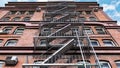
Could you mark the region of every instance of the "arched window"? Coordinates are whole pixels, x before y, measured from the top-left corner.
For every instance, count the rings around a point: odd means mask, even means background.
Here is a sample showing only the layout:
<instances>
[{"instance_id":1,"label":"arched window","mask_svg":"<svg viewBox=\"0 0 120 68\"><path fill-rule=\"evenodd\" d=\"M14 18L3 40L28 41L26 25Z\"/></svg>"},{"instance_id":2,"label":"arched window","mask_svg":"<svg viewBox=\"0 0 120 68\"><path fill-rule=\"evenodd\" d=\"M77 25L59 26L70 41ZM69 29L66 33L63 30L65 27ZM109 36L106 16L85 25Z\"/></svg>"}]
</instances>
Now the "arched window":
<instances>
[{"instance_id":1,"label":"arched window","mask_svg":"<svg viewBox=\"0 0 120 68\"><path fill-rule=\"evenodd\" d=\"M7 26L9 27L5 27L3 30L3 32L9 33L12 29L14 27Z\"/></svg>"},{"instance_id":2,"label":"arched window","mask_svg":"<svg viewBox=\"0 0 120 68\"><path fill-rule=\"evenodd\" d=\"M14 34L20 35L23 34L24 28L23 27L19 27L15 30Z\"/></svg>"},{"instance_id":3,"label":"arched window","mask_svg":"<svg viewBox=\"0 0 120 68\"><path fill-rule=\"evenodd\" d=\"M30 17L25 17L24 19L23 17L23 21L30 21Z\"/></svg>"},{"instance_id":4,"label":"arched window","mask_svg":"<svg viewBox=\"0 0 120 68\"><path fill-rule=\"evenodd\" d=\"M102 26L99 26L95 27L95 28L98 34L105 34L105 30Z\"/></svg>"},{"instance_id":5,"label":"arched window","mask_svg":"<svg viewBox=\"0 0 120 68\"><path fill-rule=\"evenodd\" d=\"M3 40L1 38L0 41L0 47L2 44Z\"/></svg>"},{"instance_id":6,"label":"arched window","mask_svg":"<svg viewBox=\"0 0 120 68\"><path fill-rule=\"evenodd\" d=\"M85 17L81 17L80 16L79 21L86 21L86 18Z\"/></svg>"},{"instance_id":7,"label":"arched window","mask_svg":"<svg viewBox=\"0 0 120 68\"><path fill-rule=\"evenodd\" d=\"M13 18L12 22L13 21L20 21L20 17L17 17Z\"/></svg>"},{"instance_id":8,"label":"arched window","mask_svg":"<svg viewBox=\"0 0 120 68\"><path fill-rule=\"evenodd\" d=\"M104 61L100 61L101 67L102 68L111 68L110 64L108 63L110 62Z\"/></svg>"},{"instance_id":9,"label":"arched window","mask_svg":"<svg viewBox=\"0 0 120 68\"><path fill-rule=\"evenodd\" d=\"M115 63L116 63L117 68L120 68L120 61L116 61Z\"/></svg>"},{"instance_id":10,"label":"arched window","mask_svg":"<svg viewBox=\"0 0 120 68\"><path fill-rule=\"evenodd\" d=\"M92 21L96 21L98 20L94 17L89 17L89 20Z\"/></svg>"},{"instance_id":11,"label":"arched window","mask_svg":"<svg viewBox=\"0 0 120 68\"><path fill-rule=\"evenodd\" d=\"M91 40L92 47L93 46L99 46L99 44L98 40Z\"/></svg>"},{"instance_id":12,"label":"arched window","mask_svg":"<svg viewBox=\"0 0 120 68\"><path fill-rule=\"evenodd\" d=\"M109 40L103 40L104 45L107 46L115 46L114 42L113 41L108 39Z\"/></svg>"},{"instance_id":13,"label":"arched window","mask_svg":"<svg viewBox=\"0 0 120 68\"><path fill-rule=\"evenodd\" d=\"M91 34L93 34L93 32L91 28L92 27L84 27L84 33Z\"/></svg>"},{"instance_id":14,"label":"arched window","mask_svg":"<svg viewBox=\"0 0 120 68\"><path fill-rule=\"evenodd\" d=\"M15 40L11 39L7 41L5 45L6 46L15 46L17 44L18 40Z\"/></svg>"},{"instance_id":15,"label":"arched window","mask_svg":"<svg viewBox=\"0 0 120 68\"><path fill-rule=\"evenodd\" d=\"M9 21L10 19L10 17L6 17L1 20L3 21Z\"/></svg>"},{"instance_id":16,"label":"arched window","mask_svg":"<svg viewBox=\"0 0 120 68\"><path fill-rule=\"evenodd\" d=\"M3 68L3 64L6 62L0 61L0 62L0 68Z\"/></svg>"}]
</instances>

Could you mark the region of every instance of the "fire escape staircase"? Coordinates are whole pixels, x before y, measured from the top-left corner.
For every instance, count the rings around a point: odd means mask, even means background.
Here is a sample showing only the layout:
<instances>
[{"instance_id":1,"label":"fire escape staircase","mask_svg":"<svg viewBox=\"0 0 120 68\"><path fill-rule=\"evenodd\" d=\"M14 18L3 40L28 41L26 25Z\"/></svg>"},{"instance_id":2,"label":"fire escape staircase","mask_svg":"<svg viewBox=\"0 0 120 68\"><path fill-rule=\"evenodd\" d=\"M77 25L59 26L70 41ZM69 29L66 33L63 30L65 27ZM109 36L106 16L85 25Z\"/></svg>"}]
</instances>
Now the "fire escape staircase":
<instances>
[{"instance_id":1,"label":"fire escape staircase","mask_svg":"<svg viewBox=\"0 0 120 68\"><path fill-rule=\"evenodd\" d=\"M85 34L86 35L82 35L81 36L80 31L79 29L74 31L74 35L70 36L66 36L65 33L71 30L71 26L73 26L69 23L66 23L66 20L69 19L70 19L71 15L71 14L65 12L64 10L68 11L66 10L68 10L67 7L68 9L67 3L64 2L60 3L56 5L47 6L47 8L50 7L59 7L59 9L57 10L53 10L52 14L54 14L54 16L50 16L53 18L59 14L56 13L61 13L62 16L59 18L55 20L49 21L49 23L45 24L44 23L42 27L46 25L50 26L48 25L54 23L55 23L59 24L55 24L56 25L52 28L56 28L59 25L60 25L62 24L60 24L58 22L64 22L64 25L63 23L62 25L61 28L60 28L55 31L51 33L46 36L39 36L40 39L45 38L48 44L54 40L54 39L63 38L67 39L67 42L62 45L61 47L48 57L40 64L37 66L41 66L39 67L43 66L43 68L47 66L52 66L50 65L55 66L53 65L57 66L56 65L60 66L64 65L63 66L81 66L83 68L87 68L87 66L94 66L98 68L101 68L101 66L99 62L99 60L92 45L91 44L89 36L86 31ZM73 56L69 56L65 62L66 63L57 63L58 60L63 58L60 57L66 54L65 53L73 47L75 46L78 46L80 50L80 55L83 62L83 64L73 63L72 64ZM88 59L90 59L91 55L94 55L95 61L96 59L96 64L87 64L86 61ZM44 15L49 14L50 8L49 10L48 8L49 12L48 10L47 13ZM83 42L83 41L85 38L87 43ZM83 26L84 24L85 23L80 24ZM34 64L30 66L35 66L35 64ZM62 5L65 4L66 4L66 6ZM37 45L35 42L35 46ZM28 65L24 65L22 66L26 66ZM44 19L46 17L45 15ZM76 43L76 44L73 43L77 42ZM52 49L52 48L53 47L49 48ZM36 42L38 39L37 37L37 39ZM67 67L63 67L65 68ZM50 13L51 15L51 12Z\"/></svg>"}]
</instances>

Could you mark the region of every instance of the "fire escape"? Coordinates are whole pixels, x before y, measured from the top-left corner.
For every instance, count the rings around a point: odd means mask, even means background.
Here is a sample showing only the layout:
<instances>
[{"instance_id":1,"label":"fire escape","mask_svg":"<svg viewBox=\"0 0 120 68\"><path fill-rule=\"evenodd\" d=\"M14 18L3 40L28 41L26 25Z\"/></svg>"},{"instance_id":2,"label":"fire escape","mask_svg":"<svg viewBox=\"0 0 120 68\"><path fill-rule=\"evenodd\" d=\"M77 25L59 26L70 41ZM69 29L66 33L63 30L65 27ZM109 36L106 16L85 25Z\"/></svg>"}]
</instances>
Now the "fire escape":
<instances>
[{"instance_id":1,"label":"fire escape","mask_svg":"<svg viewBox=\"0 0 120 68\"><path fill-rule=\"evenodd\" d=\"M101 66L99 62L99 60L96 54L92 45L91 44L89 36L84 30L84 22L79 20L79 12L76 11L76 7L78 7L74 4L70 4L66 2L60 2L56 3L48 3L46 6L46 12L44 13L43 20L44 21L39 24L39 36L34 37L34 52L39 52L39 48L42 47L47 47L48 49L45 53L39 54L43 56L50 52L54 47L58 47L58 49L48 56L39 64L23 64L23 68L26 68L30 66L40 68L77 68L90 68L92 67L97 68L101 68ZM88 63L88 60L92 57L95 61L95 63L94 64ZM73 52L80 52L77 54L68 54L73 48L78 48L73 50L75 51ZM76 59L78 60L80 61L76 61Z\"/></svg>"}]
</instances>

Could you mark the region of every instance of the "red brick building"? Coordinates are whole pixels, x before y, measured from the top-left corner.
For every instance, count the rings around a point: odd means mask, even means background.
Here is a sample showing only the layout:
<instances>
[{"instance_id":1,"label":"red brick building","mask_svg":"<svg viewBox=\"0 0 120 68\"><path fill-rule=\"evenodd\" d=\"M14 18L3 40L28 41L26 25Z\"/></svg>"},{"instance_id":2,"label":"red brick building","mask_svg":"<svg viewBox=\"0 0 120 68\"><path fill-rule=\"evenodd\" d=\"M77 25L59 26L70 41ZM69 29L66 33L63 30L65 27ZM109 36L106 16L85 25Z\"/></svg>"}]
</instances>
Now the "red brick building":
<instances>
[{"instance_id":1,"label":"red brick building","mask_svg":"<svg viewBox=\"0 0 120 68\"><path fill-rule=\"evenodd\" d=\"M4 6L6 7L0 7L0 68L119 68L120 66L120 41L119 43L120 37L119 38L120 33L120 26L118 26L116 21L114 21L110 18L104 12L102 7L100 7L98 3L94 2L9 2L9 3Z\"/></svg>"}]
</instances>

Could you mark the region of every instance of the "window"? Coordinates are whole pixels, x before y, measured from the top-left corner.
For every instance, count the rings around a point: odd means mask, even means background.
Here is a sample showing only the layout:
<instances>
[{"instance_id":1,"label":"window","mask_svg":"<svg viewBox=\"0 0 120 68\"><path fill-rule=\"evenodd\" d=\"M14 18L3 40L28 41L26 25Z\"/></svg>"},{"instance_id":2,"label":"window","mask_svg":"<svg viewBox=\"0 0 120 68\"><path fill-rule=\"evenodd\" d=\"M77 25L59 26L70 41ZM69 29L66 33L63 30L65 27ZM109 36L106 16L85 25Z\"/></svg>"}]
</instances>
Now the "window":
<instances>
[{"instance_id":1,"label":"window","mask_svg":"<svg viewBox=\"0 0 120 68\"><path fill-rule=\"evenodd\" d=\"M40 46L46 46L46 40L42 39L41 41L40 39Z\"/></svg>"},{"instance_id":2,"label":"window","mask_svg":"<svg viewBox=\"0 0 120 68\"><path fill-rule=\"evenodd\" d=\"M0 61L0 68L3 68L4 62L2 61Z\"/></svg>"},{"instance_id":3,"label":"window","mask_svg":"<svg viewBox=\"0 0 120 68\"><path fill-rule=\"evenodd\" d=\"M99 46L99 44L97 40L91 40L92 47L93 46Z\"/></svg>"},{"instance_id":4,"label":"window","mask_svg":"<svg viewBox=\"0 0 120 68\"><path fill-rule=\"evenodd\" d=\"M90 17L90 19L89 17L90 21L96 21L98 20L94 17Z\"/></svg>"},{"instance_id":5,"label":"window","mask_svg":"<svg viewBox=\"0 0 120 68\"><path fill-rule=\"evenodd\" d=\"M85 27L84 30L85 33L89 34L93 34L93 32L91 28L92 27Z\"/></svg>"},{"instance_id":6,"label":"window","mask_svg":"<svg viewBox=\"0 0 120 68\"><path fill-rule=\"evenodd\" d=\"M93 13L90 11L86 11L86 14L91 15Z\"/></svg>"},{"instance_id":7,"label":"window","mask_svg":"<svg viewBox=\"0 0 120 68\"><path fill-rule=\"evenodd\" d=\"M104 61L100 61L101 65L101 68L111 68L110 64L108 62Z\"/></svg>"},{"instance_id":8,"label":"window","mask_svg":"<svg viewBox=\"0 0 120 68\"><path fill-rule=\"evenodd\" d=\"M79 61L78 64L83 64L83 65L77 67L80 68L84 68L84 63L83 61ZM85 61L86 64L91 64L89 62ZM90 68L92 67L87 65L86 68Z\"/></svg>"},{"instance_id":9,"label":"window","mask_svg":"<svg viewBox=\"0 0 120 68\"><path fill-rule=\"evenodd\" d=\"M103 27L96 27L96 30L98 34L105 34L105 31Z\"/></svg>"},{"instance_id":10,"label":"window","mask_svg":"<svg viewBox=\"0 0 120 68\"><path fill-rule=\"evenodd\" d=\"M115 45L112 40L103 40L104 45L107 46L115 46Z\"/></svg>"},{"instance_id":11,"label":"window","mask_svg":"<svg viewBox=\"0 0 120 68\"><path fill-rule=\"evenodd\" d=\"M1 38L0 41L0 45L1 45L3 40Z\"/></svg>"},{"instance_id":12,"label":"window","mask_svg":"<svg viewBox=\"0 0 120 68\"><path fill-rule=\"evenodd\" d=\"M115 63L116 63L117 68L120 68L120 61L116 61Z\"/></svg>"},{"instance_id":13,"label":"window","mask_svg":"<svg viewBox=\"0 0 120 68\"><path fill-rule=\"evenodd\" d=\"M49 28L43 28L41 34L45 36L49 35L50 33L51 35L51 29Z\"/></svg>"},{"instance_id":14,"label":"window","mask_svg":"<svg viewBox=\"0 0 120 68\"><path fill-rule=\"evenodd\" d=\"M3 21L9 21L10 19L10 17L6 17L1 20Z\"/></svg>"},{"instance_id":15,"label":"window","mask_svg":"<svg viewBox=\"0 0 120 68\"><path fill-rule=\"evenodd\" d=\"M6 46L15 46L17 44L17 40L8 40L5 45Z\"/></svg>"},{"instance_id":16,"label":"window","mask_svg":"<svg viewBox=\"0 0 120 68\"><path fill-rule=\"evenodd\" d=\"M20 21L20 17L17 17L13 18L12 22L13 21Z\"/></svg>"},{"instance_id":17,"label":"window","mask_svg":"<svg viewBox=\"0 0 120 68\"><path fill-rule=\"evenodd\" d=\"M20 27L16 29L14 33L15 34L19 35L23 34L24 28Z\"/></svg>"},{"instance_id":18,"label":"window","mask_svg":"<svg viewBox=\"0 0 120 68\"><path fill-rule=\"evenodd\" d=\"M28 10L27 15L33 15L34 13L34 11L29 11Z\"/></svg>"},{"instance_id":19,"label":"window","mask_svg":"<svg viewBox=\"0 0 120 68\"><path fill-rule=\"evenodd\" d=\"M86 21L86 18L85 17L81 17L80 16L79 21Z\"/></svg>"},{"instance_id":20,"label":"window","mask_svg":"<svg viewBox=\"0 0 120 68\"><path fill-rule=\"evenodd\" d=\"M22 20L25 21L30 21L30 17L26 17Z\"/></svg>"},{"instance_id":21,"label":"window","mask_svg":"<svg viewBox=\"0 0 120 68\"><path fill-rule=\"evenodd\" d=\"M10 11L9 14L10 15L16 14L17 11Z\"/></svg>"},{"instance_id":22,"label":"window","mask_svg":"<svg viewBox=\"0 0 120 68\"><path fill-rule=\"evenodd\" d=\"M14 27L5 27L3 30L3 32L5 32L9 33L12 29Z\"/></svg>"},{"instance_id":23,"label":"window","mask_svg":"<svg viewBox=\"0 0 120 68\"><path fill-rule=\"evenodd\" d=\"M18 10L17 15L20 15L25 14L26 11L19 11Z\"/></svg>"}]
</instances>

